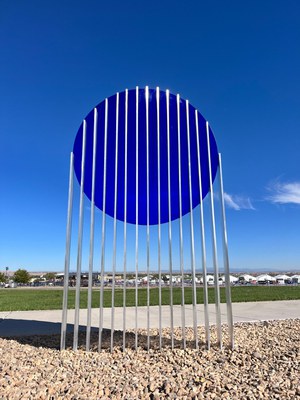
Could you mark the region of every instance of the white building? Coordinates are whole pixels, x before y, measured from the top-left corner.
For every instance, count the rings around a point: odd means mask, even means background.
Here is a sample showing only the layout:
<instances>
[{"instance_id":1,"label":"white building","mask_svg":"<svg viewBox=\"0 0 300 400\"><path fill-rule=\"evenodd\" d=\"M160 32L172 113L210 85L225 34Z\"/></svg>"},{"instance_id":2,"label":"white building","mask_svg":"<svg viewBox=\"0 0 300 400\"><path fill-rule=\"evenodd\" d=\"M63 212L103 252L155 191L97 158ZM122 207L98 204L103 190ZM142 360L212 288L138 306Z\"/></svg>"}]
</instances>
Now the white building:
<instances>
[{"instance_id":1,"label":"white building","mask_svg":"<svg viewBox=\"0 0 300 400\"><path fill-rule=\"evenodd\" d=\"M292 279L288 276L284 274L279 274L281 275L276 275L275 277L277 285L278 284L285 284L287 280L288 281Z\"/></svg>"},{"instance_id":2,"label":"white building","mask_svg":"<svg viewBox=\"0 0 300 400\"><path fill-rule=\"evenodd\" d=\"M236 277L232 275L229 275L230 282L231 284L236 283L239 279ZM220 278L222 281L222 283L225 283L225 275Z\"/></svg>"},{"instance_id":3,"label":"white building","mask_svg":"<svg viewBox=\"0 0 300 400\"><path fill-rule=\"evenodd\" d=\"M214 276L212 275L208 275L206 276L207 282L207 284L210 285L214 285Z\"/></svg>"},{"instance_id":4,"label":"white building","mask_svg":"<svg viewBox=\"0 0 300 400\"><path fill-rule=\"evenodd\" d=\"M277 280L273 277L267 274L264 274L257 276L256 281L257 279L257 283L263 284L270 283L275 283L276 281Z\"/></svg>"},{"instance_id":5,"label":"white building","mask_svg":"<svg viewBox=\"0 0 300 400\"><path fill-rule=\"evenodd\" d=\"M240 283L256 283L257 279L257 278L248 274L242 274L244 275L240 275L238 279Z\"/></svg>"},{"instance_id":6,"label":"white building","mask_svg":"<svg viewBox=\"0 0 300 400\"><path fill-rule=\"evenodd\" d=\"M300 275L294 275L291 277L292 283L299 284L300 284Z\"/></svg>"},{"instance_id":7,"label":"white building","mask_svg":"<svg viewBox=\"0 0 300 400\"><path fill-rule=\"evenodd\" d=\"M206 280L208 285L213 285L214 283L214 275L207 274L206 276ZM199 280L199 281L202 285L204 282L204 280L202 276Z\"/></svg>"}]
</instances>

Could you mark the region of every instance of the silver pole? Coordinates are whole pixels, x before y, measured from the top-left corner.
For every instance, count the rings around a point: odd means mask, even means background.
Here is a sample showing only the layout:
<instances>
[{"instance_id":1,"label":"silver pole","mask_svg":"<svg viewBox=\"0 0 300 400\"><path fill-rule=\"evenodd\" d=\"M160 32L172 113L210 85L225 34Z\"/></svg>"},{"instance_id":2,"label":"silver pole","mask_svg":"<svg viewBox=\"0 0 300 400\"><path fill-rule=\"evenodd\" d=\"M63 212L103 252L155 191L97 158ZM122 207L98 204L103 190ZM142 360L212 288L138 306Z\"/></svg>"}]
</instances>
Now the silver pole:
<instances>
[{"instance_id":1,"label":"silver pole","mask_svg":"<svg viewBox=\"0 0 300 400\"><path fill-rule=\"evenodd\" d=\"M99 319L99 328L98 349L99 353L102 349L102 344L103 322L103 303L104 281L105 255L105 239L106 217L106 180L107 158L107 142L108 120L108 101L109 100L105 99L105 116L104 139L104 154L103 177L103 188L102 211L102 223L101 246L101 279L100 296Z\"/></svg>"},{"instance_id":2,"label":"silver pole","mask_svg":"<svg viewBox=\"0 0 300 400\"><path fill-rule=\"evenodd\" d=\"M86 137L86 122L84 119L83 124L82 152L81 169L80 197L79 216L78 244L77 259L77 264L76 285L75 308L74 334L73 341L73 350L76 351L78 347L78 340L79 320L80 298L81 269L82 257L82 243L83 229L83 225L84 187L85 162Z\"/></svg>"},{"instance_id":3,"label":"silver pole","mask_svg":"<svg viewBox=\"0 0 300 400\"><path fill-rule=\"evenodd\" d=\"M227 319L229 331L229 342L232 349L234 348L234 342L233 321L231 295L230 275L229 266L228 243L227 237L226 218L225 214L224 193L223 187L222 164L221 154L219 152L219 179L220 189L221 203L222 219L223 243L224 265L225 277L226 293L227 315Z\"/></svg>"},{"instance_id":4,"label":"silver pole","mask_svg":"<svg viewBox=\"0 0 300 400\"><path fill-rule=\"evenodd\" d=\"M126 88L125 95L125 150L124 148L125 156L124 179L124 257L123 255L124 263L124 272L123 277L124 281L123 290L123 351L125 351L126 345L126 290L127 268L127 145L128 123L128 91Z\"/></svg>"},{"instance_id":5,"label":"silver pole","mask_svg":"<svg viewBox=\"0 0 300 400\"><path fill-rule=\"evenodd\" d=\"M211 158L210 149L209 126L208 122L206 122L207 145L208 149L208 161L209 171L210 193L211 214L212 234L213 256L214 273L215 299L216 316L217 334L217 341L221 349L222 347L222 339L221 320L220 301L219 278L219 274L217 252L217 246L216 235L215 220L214 201L214 197L212 177Z\"/></svg>"},{"instance_id":6,"label":"silver pole","mask_svg":"<svg viewBox=\"0 0 300 400\"><path fill-rule=\"evenodd\" d=\"M90 233L90 237L89 260L89 265L88 288L88 301L87 320L86 343L86 351L90 351L90 344L91 322L92 295L92 284L93 264L94 242L94 236L95 214L95 204L94 200L95 194L95 181L96 159L97 132L97 121L98 115L96 107L94 110L94 121L93 144L93 153L92 176L92 182L91 205L91 210Z\"/></svg>"},{"instance_id":7,"label":"silver pole","mask_svg":"<svg viewBox=\"0 0 300 400\"><path fill-rule=\"evenodd\" d=\"M138 325L138 198L139 200L138 191L138 153L138 119L139 93L139 89L140 88L136 87L136 222L135 226L136 230L135 234L136 238L135 245L135 348L137 351L138 341L138 331L137 333Z\"/></svg>"},{"instance_id":8,"label":"silver pole","mask_svg":"<svg viewBox=\"0 0 300 400\"><path fill-rule=\"evenodd\" d=\"M146 193L147 199L147 223L146 227L147 233L146 232L147 238L147 348L149 351L150 345L150 285L149 281L150 269L150 254L149 247L150 243L149 216L150 218L149 211L149 89L147 85L145 89L146 113L146 172L147 174L146 178L147 182L146 181L147 187Z\"/></svg>"},{"instance_id":9,"label":"silver pole","mask_svg":"<svg viewBox=\"0 0 300 400\"><path fill-rule=\"evenodd\" d=\"M196 129L197 149L198 166L199 186L200 208L200 215L201 237L202 259L203 285L204 309L205 329L206 345L207 349L210 349L210 330L209 323L208 302L208 296L207 275L206 254L205 235L204 218L203 205L202 194L203 196L202 187L202 182L201 163L200 150L199 135L198 112L199 111L195 110Z\"/></svg>"},{"instance_id":10,"label":"silver pole","mask_svg":"<svg viewBox=\"0 0 300 400\"><path fill-rule=\"evenodd\" d=\"M67 322L68 297L69 275L70 256L71 238L72 219L73 201L73 180L74 172L73 174L74 166L74 155L75 154L71 153L70 158L69 186L68 199L67 225L66 236L66 248L65 257L64 280L63 305L62 321L61 330L61 338L60 349L63 350L65 349L66 338Z\"/></svg>"},{"instance_id":11,"label":"silver pole","mask_svg":"<svg viewBox=\"0 0 300 400\"><path fill-rule=\"evenodd\" d=\"M168 223L169 255L169 264L170 286L170 319L171 325L170 329L171 339L171 348L174 349L174 327L173 304L173 284L172 261L172 238L171 215L171 182L170 173L171 175L170 166L170 117L169 90L166 90L166 97L167 119L167 147L168 169Z\"/></svg>"},{"instance_id":12,"label":"silver pole","mask_svg":"<svg viewBox=\"0 0 300 400\"><path fill-rule=\"evenodd\" d=\"M159 286L159 348L161 351L162 345L162 292L161 281L162 277L161 270L161 198L160 175L160 91L158 86L156 89L156 95L157 117L157 158L158 180L158 264Z\"/></svg>"},{"instance_id":13,"label":"silver pole","mask_svg":"<svg viewBox=\"0 0 300 400\"><path fill-rule=\"evenodd\" d=\"M177 101L177 122L178 130L177 128L178 146L178 172L179 194L179 228L180 250L180 260L181 282L181 313L182 335L182 340L183 348L186 349L185 323L185 301L184 278L184 270L183 247L183 239L182 216L182 193L181 170L181 143L180 136L181 138L180 119L180 97L178 93L176 97Z\"/></svg>"},{"instance_id":14,"label":"silver pole","mask_svg":"<svg viewBox=\"0 0 300 400\"><path fill-rule=\"evenodd\" d=\"M114 301L115 299L115 282L116 260L116 244L117 222L116 214L117 212L117 194L118 172L118 145L119 123L119 93L117 93L116 98L116 132L115 155L115 171L114 194L114 220L113 218L114 223L113 246L113 251L112 274L112 292L111 303L112 301L111 310L111 342L110 347L112 353L113 350L114 329L115 309Z\"/></svg>"},{"instance_id":15,"label":"silver pole","mask_svg":"<svg viewBox=\"0 0 300 400\"><path fill-rule=\"evenodd\" d=\"M197 321L197 297L196 286L195 263L195 258L194 235L194 225L193 216L192 193L191 170L191 158L190 139L190 135L189 112L189 103L186 99L186 108L187 130L188 157L189 188L190 210L190 225L191 247L191 263L192 275L193 297L193 323L195 344L195 348L198 349L198 342Z\"/></svg>"}]
</instances>

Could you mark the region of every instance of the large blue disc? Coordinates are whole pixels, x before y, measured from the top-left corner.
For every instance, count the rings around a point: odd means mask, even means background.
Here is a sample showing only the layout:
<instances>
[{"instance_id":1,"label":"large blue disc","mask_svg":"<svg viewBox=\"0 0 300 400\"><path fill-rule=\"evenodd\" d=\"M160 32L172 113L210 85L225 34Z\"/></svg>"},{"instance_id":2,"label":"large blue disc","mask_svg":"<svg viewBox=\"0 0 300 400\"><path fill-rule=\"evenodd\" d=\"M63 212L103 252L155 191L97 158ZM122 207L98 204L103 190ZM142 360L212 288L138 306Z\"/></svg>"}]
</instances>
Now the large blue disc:
<instances>
[{"instance_id":1,"label":"large blue disc","mask_svg":"<svg viewBox=\"0 0 300 400\"><path fill-rule=\"evenodd\" d=\"M190 212L187 127L187 120L189 120L192 194L192 208L196 207L200 203L195 109L190 103L187 108L185 100L180 99L180 135L182 216ZM147 225L147 142L146 137L147 127L145 89L139 89L138 96L138 224ZM149 218L150 225L158 224L158 177L157 104L156 93L155 89L149 89ZM128 90L128 136L127 179L127 223L136 223L136 101L136 89ZM178 130L177 99L175 95L169 94L170 167L170 184L171 220L177 219L180 215L179 203ZM114 217L115 181L116 128L116 114L117 94L108 98L106 178L106 207L105 212L110 216ZM160 91L159 101L160 189L161 224L169 221L168 198L168 191L167 100L166 92ZM119 94L118 144L117 173L117 201L116 216L118 220L124 221L125 141L125 91ZM105 100L96 106L98 113L96 157L95 204L99 209L103 210L104 153L105 121ZM84 186L84 193L91 200L92 183L94 111L92 110L85 119L87 123ZM201 167L202 199L209 193L209 177L206 122L202 115L197 111L198 117ZM74 145L74 168L77 179L81 182L82 139L83 135L83 123L76 134ZM216 143L213 133L209 131L212 177L214 181L217 172L218 164L218 152Z\"/></svg>"}]
</instances>

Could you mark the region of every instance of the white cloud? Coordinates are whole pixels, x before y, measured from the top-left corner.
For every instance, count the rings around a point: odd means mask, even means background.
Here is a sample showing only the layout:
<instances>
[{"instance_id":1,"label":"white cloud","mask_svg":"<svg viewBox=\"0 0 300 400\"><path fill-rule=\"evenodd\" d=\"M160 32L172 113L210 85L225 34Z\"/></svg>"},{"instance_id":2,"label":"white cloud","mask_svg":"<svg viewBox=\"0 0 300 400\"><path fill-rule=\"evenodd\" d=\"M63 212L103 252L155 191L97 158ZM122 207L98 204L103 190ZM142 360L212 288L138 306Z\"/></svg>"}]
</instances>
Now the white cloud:
<instances>
[{"instance_id":1,"label":"white cloud","mask_svg":"<svg viewBox=\"0 0 300 400\"><path fill-rule=\"evenodd\" d=\"M231 195L227 193L224 193L224 199L226 206L235 210L240 211L238 210L244 209L255 210L255 208L253 206L249 197L240 196L236 195Z\"/></svg>"},{"instance_id":2,"label":"white cloud","mask_svg":"<svg viewBox=\"0 0 300 400\"><path fill-rule=\"evenodd\" d=\"M300 204L300 182L296 182L284 183L278 181L274 181L276 182L271 183L267 188L271 194L266 198L273 203L286 204L290 203L295 204Z\"/></svg>"}]
</instances>

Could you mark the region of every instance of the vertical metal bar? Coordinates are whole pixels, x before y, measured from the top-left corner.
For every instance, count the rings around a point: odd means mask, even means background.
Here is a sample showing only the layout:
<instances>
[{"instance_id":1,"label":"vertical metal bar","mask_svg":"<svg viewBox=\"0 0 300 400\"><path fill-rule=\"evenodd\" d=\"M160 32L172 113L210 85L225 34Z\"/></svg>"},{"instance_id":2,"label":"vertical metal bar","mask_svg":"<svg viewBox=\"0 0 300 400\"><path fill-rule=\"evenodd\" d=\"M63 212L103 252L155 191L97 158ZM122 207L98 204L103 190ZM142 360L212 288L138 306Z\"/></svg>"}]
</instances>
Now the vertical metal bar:
<instances>
[{"instance_id":1,"label":"vertical metal bar","mask_svg":"<svg viewBox=\"0 0 300 400\"><path fill-rule=\"evenodd\" d=\"M196 285L195 262L195 258L194 235L194 224L193 215L192 192L191 168L191 159L190 136L189 112L189 103L186 99L186 109L187 131L188 157L188 163L189 185L189 189L190 211L190 225L191 247L191 262L192 276L193 298L193 323L195 344L195 348L198 349L198 343L197 320L197 298Z\"/></svg>"},{"instance_id":2,"label":"vertical metal bar","mask_svg":"<svg viewBox=\"0 0 300 400\"><path fill-rule=\"evenodd\" d=\"M111 309L111 341L110 345L111 353L113 350L114 328L115 310L115 283L116 261L116 248L117 220L116 216L117 212L117 194L118 172L118 145L119 123L119 92L116 95L116 132L115 155L115 171L114 194L114 216L113 220L114 224L113 243L113 250L112 273L112 283L111 304L112 302Z\"/></svg>"},{"instance_id":3,"label":"vertical metal bar","mask_svg":"<svg viewBox=\"0 0 300 400\"><path fill-rule=\"evenodd\" d=\"M180 260L181 282L181 314L182 336L182 341L183 349L186 349L185 323L185 301L184 278L184 270L183 247L183 238L182 215L182 193L181 170L181 142L180 137L181 139L180 116L180 97L178 93L176 97L177 101L177 127L178 149L178 185L179 191L178 189L179 199L179 229L180 251Z\"/></svg>"},{"instance_id":4,"label":"vertical metal bar","mask_svg":"<svg viewBox=\"0 0 300 400\"><path fill-rule=\"evenodd\" d=\"M139 156L138 147L138 120L139 98L139 89L140 88L136 87L136 207L135 240L135 296L135 348L137 351L138 341L138 331L137 333L138 325L138 212L139 210L138 205L139 201L138 190L138 180L139 176L138 171L138 154Z\"/></svg>"},{"instance_id":5,"label":"vertical metal bar","mask_svg":"<svg viewBox=\"0 0 300 400\"><path fill-rule=\"evenodd\" d=\"M73 207L73 181L74 171L73 173L74 167L74 154L71 152L70 159L69 186L68 197L67 227L66 232L66 249L65 256L64 279L63 306L62 320L61 331L61 338L60 349L63 350L65 349L66 338L67 322L68 295L69 279L70 252L71 242L72 215Z\"/></svg>"},{"instance_id":6,"label":"vertical metal bar","mask_svg":"<svg viewBox=\"0 0 300 400\"><path fill-rule=\"evenodd\" d=\"M170 321L171 347L173 350L174 346L174 326L173 305L173 287L172 254L172 237L171 214L171 176L170 178L171 173L170 168L171 170L170 161L170 111L169 94L169 90L166 90L166 100L167 122L167 148L168 170L168 239L169 247L168 245L169 251L169 264L170 286Z\"/></svg>"},{"instance_id":7,"label":"vertical metal bar","mask_svg":"<svg viewBox=\"0 0 300 400\"><path fill-rule=\"evenodd\" d=\"M85 163L86 139L86 122L84 119L83 124L82 152L81 169L80 197L79 216L78 244L77 259L76 287L75 304L75 314L74 329L73 346L73 350L76 351L78 347L78 340L79 320L80 298L81 269L82 257L82 243L83 229L83 225L84 187Z\"/></svg>"},{"instance_id":8,"label":"vertical metal bar","mask_svg":"<svg viewBox=\"0 0 300 400\"><path fill-rule=\"evenodd\" d=\"M124 179L124 253L123 257L124 261L124 270L123 277L124 281L123 288L123 351L125 351L126 345L126 291L127 269L127 145L128 123L128 91L126 88L125 95L125 146L124 150L125 154Z\"/></svg>"},{"instance_id":9,"label":"vertical metal bar","mask_svg":"<svg viewBox=\"0 0 300 400\"><path fill-rule=\"evenodd\" d=\"M92 286L93 264L94 242L94 236L95 214L95 204L94 200L95 196L95 182L96 160L97 133L97 121L98 115L96 107L94 110L94 120L93 143L93 150L92 173L92 181L91 204L91 209L90 232L90 236L89 259L89 264L88 287L88 297L87 320L86 343L86 351L89 351L90 347L91 320L92 296Z\"/></svg>"},{"instance_id":10,"label":"vertical metal bar","mask_svg":"<svg viewBox=\"0 0 300 400\"><path fill-rule=\"evenodd\" d=\"M150 284L149 280L150 276L150 248L149 250L150 242L150 236L149 221L150 217L149 208L149 167L149 89L146 85L145 91L146 113L146 177L146 181L147 210L146 209L147 215L146 229L147 253L147 311L147 348L149 351L150 345Z\"/></svg>"},{"instance_id":11,"label":"vertical metal bar","mask_svg":"<svg viewBox=\"0 0 300 400\"><path fill-rule=\"evenodd\" d=\"M201 237L202 259L203 286L204 308L205 330L206 345L207 349L210 349L210 330L209 324L208 301L208 296L207 275L206 254L205 235L204 216L202 195L203 197L202 184L201 159L200 152L199 133L198 112L196 109L195 112L196 128L197 150L198 166L199 186L200 208L200 215Z\"/></svg>"},{"instance_id":12,"label":"vertical metal bar","mask_svg":"<svg viewBox=\"0 0 300 400\"><path fill-rule=\"evenodd\" d=\"M159 348L161 351L162 345L162 290L161 281L162 277L161 270L161 196L160 173L160 91L158 86L156 89L156 95L157 117L157 160L158 182L158 265L159 287Z\"/></svg>"},{"instance_id":13,"label":"vertical metal bar","mask_svg":"<svg viewBox=\"0 0 300 400\"><path fill-rule=\"evenodd\" d=\"M102 223L101 246L101 279L100 296L99 319L99 326L98 349L99 353L102 349L102 344L103 322L103 303L104 281L105 255L105 239L106 217L106 181L107 159L107 142L108 120L108 101L109 100L105 99L105 115L104 138L104 153L103 176L103 187L102 210Z\"/></svg>"},{"instance_id":14,"label":"vertical metal bar","mask_svg":"<svg viewBox=\"0 0 300 400\"><path fill-rule=\"evenodd\" d=\"M212 179L211 157L210 150L209 125L207 121L206 124L207 143L208 153L209 178L210 186L210 196L211 214L212 234L213 256L214 273L215 299L216 316L217 334L217 341L221 349L222 347L222 339L221 320L220 301L219 278L218 260L217 253L216 229L215 224L214 198L213 184Z\"/></svg>"},{"instance_id":15,"label":"vertical metal bar","mask_svg":"<svg viewBox=\"0 0 300 400\"><path fill-rule=\"evenodd\" d=\"M227 318L229 333L229 340L230 346L233 350L234 346L233 321L232 309L231 296L230 275L229 266L228 243L227 236L226 219L225 212L224 195L222 169L222 162L221 155L219 152L219 180L220 188L221 210L222 215L223 247L224 268L225 276L226 294L227 314Z\"/></svg>"}]
</instances>

